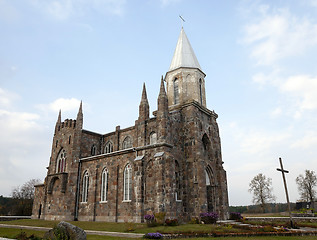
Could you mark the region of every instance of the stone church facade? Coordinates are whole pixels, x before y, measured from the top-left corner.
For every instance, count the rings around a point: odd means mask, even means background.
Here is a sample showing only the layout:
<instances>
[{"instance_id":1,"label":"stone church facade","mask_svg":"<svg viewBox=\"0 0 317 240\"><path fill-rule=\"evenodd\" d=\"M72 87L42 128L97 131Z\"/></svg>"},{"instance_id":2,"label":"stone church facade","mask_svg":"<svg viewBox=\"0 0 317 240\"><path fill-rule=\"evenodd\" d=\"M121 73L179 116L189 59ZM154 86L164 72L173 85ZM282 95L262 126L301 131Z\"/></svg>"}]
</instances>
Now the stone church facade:
<instances>
[{"instance_id":1,"label":"stone church facade","mask_svg":"<svg viewBox=\"0 0 317 240\"><path fill-rule=\"evenodd\" d=\"M67 119L62 121L60 112L56 123L52 146L52 150L46 177L44 183L36 186L32 218L37 218L49 220L69 220L123 222L125 221L142 222L145 214L165 212L167 218L177 218L181 221L187 221L203 212L217 212L222 219L226 219L228 215L228 198L226 173L223 167L219 130L217 122L217 114L206 107L205 74L201 68L185 33L182 28L177 44L170 68L161 82L157 101L158 107L150 118L146 89L144 84L139 110L139 116L133 126L123 129L117 126L114 132L103 134L93 132L83 129L83 115L81 103L76 119Z\"/></svg>"}]
</instances>

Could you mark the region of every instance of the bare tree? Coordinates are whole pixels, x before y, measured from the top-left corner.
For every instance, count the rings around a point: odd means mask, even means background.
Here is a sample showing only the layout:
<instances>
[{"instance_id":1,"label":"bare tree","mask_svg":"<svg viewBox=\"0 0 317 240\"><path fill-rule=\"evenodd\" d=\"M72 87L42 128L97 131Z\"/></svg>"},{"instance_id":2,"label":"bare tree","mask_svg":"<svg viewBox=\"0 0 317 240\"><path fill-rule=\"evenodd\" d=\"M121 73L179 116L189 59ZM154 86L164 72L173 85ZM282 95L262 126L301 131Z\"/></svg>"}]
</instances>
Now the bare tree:
<instances>
[{"instance_id":1,"label":"bare tree","mask_svg":"<svg viewBox=\"0 0 317 240\"><path fill-rule=\"evenodd\" d=\"M265 212L265 208L266 204L275 201L275 196L273 195L272 180L271 178L266 178L265 174L260 173L254 177L249 184L249 192L253 192L253 203L255 204L259 204L263 212Z\"/></svg>"},{"instance_id":2,"label":"bare tree","mask_svg":"<svg viewBox=\"0 0 317 240\"><path fill-rule=\"evenodd\" d=\"M25 183L20 187L21 186L14 187L11 194L12 198L15 199L15 210L14 214L24 216L33 214L32 213L32 208L34 196L34 189L35 191L34 185L41 183L39 179L31 179Z\"/></svg>"},{"instance_id":3,"label":"bare tree","mask_svg":"<svg viewBox=\"0 0 317 240\"><path fill-rule=\"evenodd\" d=\"M311 206L314 210L314 201L316 197L316 190L314 189L317 185L317 177L314 171L306 170L305 171L305 175L304 177L301 173L296 179L296 182L298 186L298 190L300 194L301 200L308 201L306 202L311 202Z\"/></svg>"}]
</instances>

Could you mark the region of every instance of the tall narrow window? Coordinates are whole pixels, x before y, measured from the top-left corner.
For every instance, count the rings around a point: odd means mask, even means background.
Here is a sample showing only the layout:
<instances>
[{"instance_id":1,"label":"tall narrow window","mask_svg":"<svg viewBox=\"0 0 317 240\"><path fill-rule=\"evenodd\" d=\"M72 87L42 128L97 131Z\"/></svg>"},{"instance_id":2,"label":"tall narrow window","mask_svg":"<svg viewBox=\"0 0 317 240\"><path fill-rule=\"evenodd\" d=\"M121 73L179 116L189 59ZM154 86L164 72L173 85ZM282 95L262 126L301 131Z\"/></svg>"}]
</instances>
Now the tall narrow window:
<instances>
[{"instance_id":1,"label":"tall narrow window","mask_svg":"<svg viewBox=\"0 0 317 240\"><path fill-rule=\"evenodd\" d=\"M62 149L59 154L57 159L57 163L56 172L57 173L65 172L66 170L66 153L65 149Z\"/></svg>"},{"instance_id":2,"label":"tall narrow window","mask_svg":"<svg viewBox=\"0 0 317 240\"><path fill-rule=\"evenodd\" d=\"M176 184L175 188L176 186L175 193L175 197L178 202L180 199L180 191L181 187L180 180L180 169L179 165L177 161L175 161L175 182Z\"/></svg>"},{"instance_id":3,"label":"tall narrow window","mask_svg":"<svg viewBox=\"0 0 317 240\"><path fill-rule=\"evenodd\" d=\"M208 166L207 167L205 170L206 184L206 186L210 186L212 185L213 177L212 169Z\"/></svg>"},{"instance_id":4,"label":"tall narrow window","mask_svg":"<svg viewBox=\"0 0 317 240\"><path fill-rule=\"evenodd\" d=\"M130 136L127 136L124 140L122 144L122 149L125 149L133 147L132 146L132 140Z\"/></svg>"},{"instance_id":5,"label":"tall narrow window","mask_svg":"<svg viewBox=\"0 0 317 240\"><path fill-rule=\"evenodd\" d=\"M203 80L199 79L199 87L200 99L200 103L202 106L203 102L202 91L202 81Z\"/></svg>"},{"instance_id":6,"label":"tall narrow window","mask_svg":"<svg viewBox=\"0 0 317 240\"><path fill-rule=\"evenodd\" d=\"M109 153L113 152L113 145L111 141L108 141L105 146L104 151L104 153Z\"/></svg>"},{"instance_id":7,"label":"tall narrow window","mask_svg":"<svg viewBox=\"0 0 317 240\"><path fill-rule=\"evenodd\" d=\"M84 176L83 174L82 189L82 202L87 202L88 198L88 194L89 180L89 175L88 171L85 171Z\"/></svg>"},{"instance_id":8,"label":"tall narrow window","mask_svg":"<svg viewBox=\"0 0 317 240\"><path fill-rule=\"evenodd\" d=\"M175 78L173 83L174 93L174 104L178 104L179 102L179 87L178 80L179 79Z\"/></svg>"},{"instance_id":9,"label":"tall narrow window","mask_svg":"<svg viewBox=\"0 0 317 240\"><path fill-rule=\"evenodd\" d=\"M156 144L157 142L157 134L154 132L153 131L150 135L150 142L151 146L152 144Z\"/></svg>"},{"instance_id":10,"label":"tall narrow window","mask_svg":"<svg viewBox=\"0 0 317 240\"><path fill-rule=\"evenodd\" d=\"M91 155L94 156L96 155L96 147L94 144L91 148Z\"/></svg>"},{"instance_id":11,"label":"tall narrow window","mask_svg":"<svg viewBox=\"0 0 317 240\"><path fill-rule=\"evenodd\" d=\"M102 178L101 191L101 202L106 202L107 200L108 183L108 170L105 168L102 173L102 177L101 180Z\"/></svg>"},{"instance_id":12,"label":"tall narrow window","mask_svg":"<svg viewBox=\"0 0 317 240\"><path fill-rule=\"evenodd\" d=\"M132 197L132 169L130 164L129 164L125 167L124 174L124 201L131 201Z\"/></svg>"}]
</instances>

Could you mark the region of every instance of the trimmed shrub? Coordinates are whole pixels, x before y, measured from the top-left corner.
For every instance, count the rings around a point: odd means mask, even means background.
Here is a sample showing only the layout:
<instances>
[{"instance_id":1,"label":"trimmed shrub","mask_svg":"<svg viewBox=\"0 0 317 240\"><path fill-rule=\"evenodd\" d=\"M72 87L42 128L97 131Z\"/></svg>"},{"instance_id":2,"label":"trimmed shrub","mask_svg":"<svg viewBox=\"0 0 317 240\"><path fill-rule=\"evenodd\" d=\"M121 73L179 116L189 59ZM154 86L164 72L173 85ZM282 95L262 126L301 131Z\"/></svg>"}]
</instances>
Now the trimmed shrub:
<instances>
[{"instance_id":1,"label":"trimmed shrub","mask_svg":"<svg viewBox=\"0 0 317 240\"><path fill-rule=\"evenodd\" d=\"M169 226L177 226L178 224L178 220L176 219L166 219L165 222L166 225Z\"/></svg>"},{"instance_id":2,"label":"trimmed shrub","mask_svg":"<svg viewBox=\"0 0 317 240\"><path fill-rule=\"evenodd\" d=\"M187 223L192 224L199 224L200 222L199 218L197 217L192 217L190 221Z\"/></svg>"},{"instance_id":3,"label":"trimmed shrub","mask_svg":"<svg viewBox=\"0 0 317 240\"><path fill-rule=\"evenodd\" d=\"M160 213L156 213L154 214L156 222L158 225L163 225L165 220L165 217L166 213L164 212L158 212Z\"/></svg>"},{"instance_id":4,"label":"trimmed shrub","mask_svg":"<svg viewBox=\"0 0 317 240\"><path fill-rule=\"evenodd\" d=\"M230 215L229 219L232 220L241 220L243 218L239 212L231 212Z\"/></svg>"},{"instance_id":5,"label":"trimmed shrub","mask_svg":"<svg viewBox=\"0 0 317 240\"><path fill-rule=\"evenodd\" d=\"M148 214L144 215L144 218L146 222L148 227L153 227L157 225L155 220L155 216L153 214L149 215L151 214Z\"/></svg>"},{"instance_id":6,"label":"trimmed shrub","mask_svg":"<svg viewBox=\"0 0 317 240\"><path fill-rule=\"evenodd\" d=\"M205 223L206 224L215 224L217 221L219 217L217 213L215 212L207 212L205 213L201 213L200 216L201 221Z\"/></svg>"}]
</instances>

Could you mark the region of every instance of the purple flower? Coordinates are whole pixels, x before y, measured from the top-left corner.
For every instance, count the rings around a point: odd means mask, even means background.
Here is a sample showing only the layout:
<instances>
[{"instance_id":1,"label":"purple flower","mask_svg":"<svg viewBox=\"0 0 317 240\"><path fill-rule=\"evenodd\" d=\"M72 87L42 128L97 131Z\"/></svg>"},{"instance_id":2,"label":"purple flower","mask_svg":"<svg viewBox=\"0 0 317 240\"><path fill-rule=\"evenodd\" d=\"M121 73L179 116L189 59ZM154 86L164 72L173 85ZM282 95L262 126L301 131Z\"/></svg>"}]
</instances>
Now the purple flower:
<instances>
[{"instance_id":1,"label":"purple flower","mask_svg":"<svg viewBox=\"0 0 317 240\"><path fill-rule=\"evenodd\" d=\"M162 239L163 237L163 235L161 233L157 232L155 233L149 233L145 234L144 238L153 239Z\"/></svg>"},{"instance_id":2,"label":"purple flower","mask_svg":"<svg viewBox=\"0 0 317 240\"><path fill-rule=\"evenodd\" d=\"M201 221L202 221L207 224L216 223L216 220L217 222L219 216L218 215L216 212L208 212L204 213L201 213L200 215Z\"/></svg>"},{"instance_id":3,"label":"purple flower","mask_svg":"<svg viewBox=\"0 0 317 240\"><path fill-rule=\"evenodd\" d=\"M146 214L145 216L144 214L144 219L147 221L153 221L154 219L154 215L152 214L153 215Z\"/></svg>"}]
</instances>

